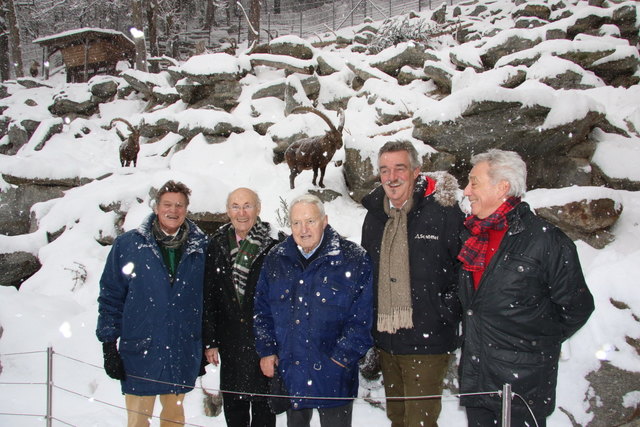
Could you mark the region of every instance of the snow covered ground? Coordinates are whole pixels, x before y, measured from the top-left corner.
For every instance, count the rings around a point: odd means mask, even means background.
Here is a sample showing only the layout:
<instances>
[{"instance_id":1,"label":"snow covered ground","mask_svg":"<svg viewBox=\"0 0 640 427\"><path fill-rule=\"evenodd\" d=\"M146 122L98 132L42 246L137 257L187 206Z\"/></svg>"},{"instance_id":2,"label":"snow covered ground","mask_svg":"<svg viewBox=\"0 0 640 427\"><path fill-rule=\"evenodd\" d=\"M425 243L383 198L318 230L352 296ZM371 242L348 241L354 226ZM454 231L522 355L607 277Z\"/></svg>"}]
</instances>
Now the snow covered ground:
<instances>
[{"instance_id":1,"label":"snow covered ground","mask_svg":"<svg viewBox=\"0 0 640 427\"><path fill-rule=\"evenodd\" d=\"M121 426L127 420L119 384L103 373L101 347L95 337L98 282L109 247L98 245L96 237L116 234L114 213L99 209L116 201L127 213L123 229L134 229L151 210L149 190L171 179L183 181L193 190L190 212L223 212L227 193L240 185L255 189L262 198L262 219L278 227L280 198L289 200L312 189L310 170L297 177L295 190L290 190L287 165L273 165L273 143L269 135L290 135L302 128L311 133L322 134L326 125L316 117L282 116L284 102L272 99L251 102L251 89L285 75L266 68L244 78L245 90L233 117L246 132L231 135L224 143L211 144L198 135L182 151L173 150L180 137L170 133L163 140L142 146L137 169L120 167L117 152L120 141L113 132L101 128L115 117L126 117L135 122L142 118L145 103L134 95L101 105L100 112L90 119L67 122L63 132L51 138L40 151L30 142L14 156L0 156L0 172L24 176L57 178L75 176L95 178L111 173L108 177L66 191L64 197L37 204L31 208L40 228L33 233L17 236L0 236L0 254L21 250L37 255L43 267L19 289L0 287L0 323L5 331L0 340L0 359L3 369L0 379L0 426L42 426L42 417L46 410L47 347L53 347L53 405L54 425ZM625 371L640 372L640 357L624 337L640 338L640 293L637 289L640 269L640 193L592 187L574 187L554 190L539 189L528 192L526 199L533 207L606 196L620 202L625 210L612 231L617 239L601 251L576 241L587 282L596 300L596 309L589 323L564 345L559 375L557 404L585 426L593 417L585 400L594 396L585 375L599 368L602 359ZM640 126L640 87L614 88L600 84L594 89L559 94L532 80L516 91L496 90L495 85L466 72L455 78L453 94L440 102L426 96L433 83L418 81L402 88L370 79L363 89L382 94L400 105L421 105L423 117L436 112L444 119L459 113L470 99L527 99L551 106L550 122L567 123L583 108L600 108L614 124L626 119ZM594 159L609 176L640 180L640 137L625 138L597 131L598 149ZM50 81L51 88L24 89L12 84L5 115L56 121L45 108L62 88L70 98L87 96L87 85ZM376 121L375 105L354 93L346 112L345 143L372 157L385 140ZM348 238L359 243L364 209L349 197L341 168L329 165L324 185L344 195L325 205L332 227ZM203 414L201 381L184 401L189 425L224 426L223 415L212 418ZM383 411L359 399L354 405L354 426L390 426ZM343 71L323 78L321 96L326 100L352 90L346 83L352 75L346 66ZM462 426L467 421L455 395L443 398L442 426ZM262 115L272 114L276 123L266 137L252 131L251 105L258 106ZM200 115L178 103L156 114L180 117L184 126L198 122ZM557 409L547 422L550 427L572 426L569 416ZM624 405L632 408L640 404L640 390L627 394ZM335 52L336 61L362 62L358 54ZM203 385L216 390L216 370L211 365ZM422 152L431 151L406 130L396 134L415 141ZM67 230L56 240L47 244L46 234L63 228ZM555 72L552 62L535 70L540 74ZM629 309L616 308L611 301L623 301ZM339 150L333 160L344 159L344 150ZM10 185L0 178L0 191ZM37 106L25 104L26 99L35 99ZM280 415L278 425L286 425L285 417ZM87 135L81 132L83 126L92 130ZM382 397L382 389L373 393ZM446 48L439 55L448 56Z\"/></svg>"}]
</instances>

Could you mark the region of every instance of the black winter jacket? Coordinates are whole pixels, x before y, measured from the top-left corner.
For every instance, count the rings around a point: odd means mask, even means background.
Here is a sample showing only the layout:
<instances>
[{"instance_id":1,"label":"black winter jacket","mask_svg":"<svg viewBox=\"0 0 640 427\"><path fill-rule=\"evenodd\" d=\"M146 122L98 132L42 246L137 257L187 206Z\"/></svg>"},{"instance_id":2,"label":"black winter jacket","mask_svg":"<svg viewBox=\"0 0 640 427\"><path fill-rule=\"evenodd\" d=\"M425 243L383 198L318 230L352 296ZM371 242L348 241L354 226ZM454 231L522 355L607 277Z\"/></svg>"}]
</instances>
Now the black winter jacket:
<instances>
[{"instance_id":1,"label":"black winter jacket","mask_svg":"<svg viewBox=\"0 0 640 427\"><path fill-rule=\"evenodd\" d=\"M381 185L363 198L362 203L368 211L362 227L362 246L369 252L374 264L374 315L373 334L376 347L393 354L442 354L456 350L459 342L460 305L457 296L457 277L459 264L456 258L460 249L459 236L463 228L464 215L458 206L456 196L458 189L457 181L450 175L442 172L418 175L413 195L413 206L408 215L408 229L409 259L413 315L413 329L399 329L394 333L378 332L376 327L377 309L377 290L381 241L388 217L383 208L384 191ZM431 191L435 180L435 191Z\"/></svg>"},{"instance_id":2,"label":"black winter jacket","mask_svg":"<svg viewBox=\"0 0 640 427\"><path fill-rule=\"evenodd\" d=\"M501 390L505 383L511 384L513 392L523 397L531 407L537 417L546 417L554 411L558 361L562 342L584 325L594 308L593 298L586 285L574 243L559 229L533 214L524 201L507 214L509 229L483 275L476 292L470 272L460 269L460 298L464 309L463 322L464 341L459 369L461 394ZM461 405L488 408L498 412L501 407L501 399L496 395L462 396ZM527 411L519 399L514 399L512 411ZM468 232L462 235L464 240L469 237Z\"/></svg>"},{"instance_id":3,"label":"black winter jacket","mask_svg":"<svg viewBox=\"0 0 640 427\"><path fill-rule=\"evenodd\" d=\"M229 261L229 252L228 231L231 224L225 224L211 238L205 263L203 330L203 340L205 348L213 348L218 347L220 355L220 382L221 390L263 394L269 392L269 378L263 375L259 366L259 358L256 351L253 330L254 300L255 288L265 256L278 240L272 239L261 248L251 268L249 273L242 305L238 301L236 291L231 278L232 268Z\"/></svg>"}]
</instances>

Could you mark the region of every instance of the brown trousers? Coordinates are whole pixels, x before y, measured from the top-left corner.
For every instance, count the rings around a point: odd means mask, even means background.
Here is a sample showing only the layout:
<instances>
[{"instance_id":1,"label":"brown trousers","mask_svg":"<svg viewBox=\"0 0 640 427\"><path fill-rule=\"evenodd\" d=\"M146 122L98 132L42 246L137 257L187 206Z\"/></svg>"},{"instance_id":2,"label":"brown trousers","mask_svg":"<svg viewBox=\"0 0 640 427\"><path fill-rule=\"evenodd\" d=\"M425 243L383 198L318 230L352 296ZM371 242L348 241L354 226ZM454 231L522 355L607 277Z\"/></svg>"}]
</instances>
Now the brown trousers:
<instances>
[{"instance_id":1,"label":"brown trousers","mask_svg":"<svg viewBox=\"0 0 640 427\"><path fill-rule=\"evenodd\" d=\"M125 394L125 401L128 414L128 427L149 427L150 423L150 418L152 417L156 396L141 396ZM164 394L159 396L160 402L162 406L160 417L160 427L175 427L179 425L184 425L185 420L183 404L185 394Z\"/></svg>"},{"instance_id":2,"label":"brown trousers","mask_svg":"<svg viewBox=\"0 0 640 427\"><path fill-rule=\"evenodd\" d=\"M441 395L443 388L443 380L448 368L452 354L436 354L394 355L378 349L386 397L405 397ZM426 398L424 399L387 399L387 415L392 423L392 427L438 427L437 421L441 411L441 398Z\"/></svg>"}]
</instances>

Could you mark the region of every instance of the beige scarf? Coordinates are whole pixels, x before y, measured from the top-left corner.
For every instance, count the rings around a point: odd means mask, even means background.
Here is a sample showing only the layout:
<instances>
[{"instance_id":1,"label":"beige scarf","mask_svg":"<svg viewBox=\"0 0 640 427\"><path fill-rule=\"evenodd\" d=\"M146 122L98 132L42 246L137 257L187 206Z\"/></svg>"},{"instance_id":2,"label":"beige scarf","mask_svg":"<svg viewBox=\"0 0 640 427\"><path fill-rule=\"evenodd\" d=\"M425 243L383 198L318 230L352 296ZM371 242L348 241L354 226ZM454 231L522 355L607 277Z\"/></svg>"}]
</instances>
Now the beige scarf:
<instances>
[{"instance_id":1,"label":"beige scarf","mask_svg":"<svg viewBox=\"0 0 640 427\"><path fill-rule=\"evenodd\" d=\"M383 202L385 212L389 217L385 225L381 244L378 286L378 306L377 331L394 333L401 328L413 328L412 315L411 289L410 284L407 220L407 213L411 210L413 199L409 199L401 209L391 208L386 195Z\"/></svg>"}]
</instances>

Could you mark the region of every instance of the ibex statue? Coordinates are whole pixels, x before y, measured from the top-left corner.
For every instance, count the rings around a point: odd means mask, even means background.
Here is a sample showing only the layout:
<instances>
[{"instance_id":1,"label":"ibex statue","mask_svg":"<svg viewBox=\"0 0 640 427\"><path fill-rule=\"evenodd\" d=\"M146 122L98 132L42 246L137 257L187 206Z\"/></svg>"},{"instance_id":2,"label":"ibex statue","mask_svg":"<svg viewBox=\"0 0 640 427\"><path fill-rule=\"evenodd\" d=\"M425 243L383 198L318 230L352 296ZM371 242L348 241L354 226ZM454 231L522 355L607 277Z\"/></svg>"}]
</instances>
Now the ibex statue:
<instances>
[{"instance_id":1,"label":"ibex statue","mask_svg":"<svg viewBox=\"0 0 640 427\"><path fill-rule=\"evenodd\" d=\"M132 162L135 168L137 164L137 157L140 150L139 140L140 136L140 132L133 127L127 120L120 118L113 118L110 123L110 127L113 127L114 122L119 121L126 124L130 132L130 134L126 140L120 145L119 152L121 166L124 167L129 166Z\"/></svg>"},{"instance_id":2,"label":"ibex statue","mask_svg":"<svg viewBox=\"0 0 640 427\"><path fill-rule=\"evenodd\" d=\"M337 129L327 116L315 108L301 106L293 109L291 113L306 112L310 112L315 114L322 118L328 125L330 129L322 136L317 136L301 139L291 144L286 150L284 154L285 159L290 169L290 188L294 190L294 181L297 175L304 170L313 169L313 178L312 182L315 186L319 169L320 173L319 187L324 188L323 180L325 173L326 167L331 160L335 152L342 147L343 143L342 138L342 131L344 127L345 117L343 111L339 109L340 123Z\"/></svg>"}]
</instances>

